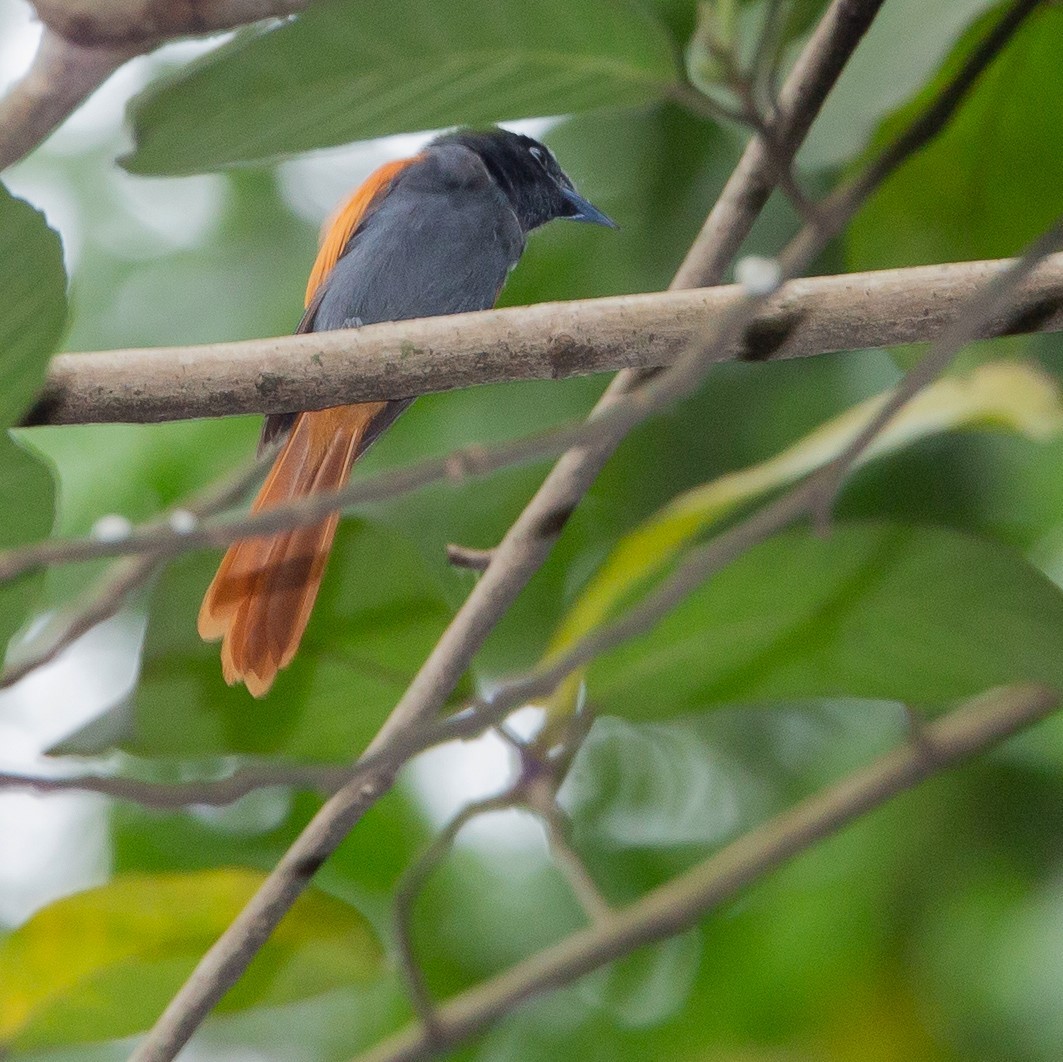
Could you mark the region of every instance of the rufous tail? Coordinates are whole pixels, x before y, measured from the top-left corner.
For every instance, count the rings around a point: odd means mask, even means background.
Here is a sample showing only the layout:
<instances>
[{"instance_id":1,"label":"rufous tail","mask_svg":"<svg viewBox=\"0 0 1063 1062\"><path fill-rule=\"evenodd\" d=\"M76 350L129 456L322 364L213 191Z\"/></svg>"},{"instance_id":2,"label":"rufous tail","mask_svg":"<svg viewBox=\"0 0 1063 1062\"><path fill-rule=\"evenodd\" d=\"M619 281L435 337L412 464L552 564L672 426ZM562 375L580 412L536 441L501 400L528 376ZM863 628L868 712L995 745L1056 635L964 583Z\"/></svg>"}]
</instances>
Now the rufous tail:
<instances>
[{"instance_id":1,"label":"rufous tail","mask_svg":"<svg viewBox=\"0 0 1063 1062\"><path fill-rule=\"evenodd\" d=\"M319 523L270 536L244 539L230 547L205 595L198 617L199 636L208 641L222 639L221 659L224 679L230 685L243 681L252 695L259 698L269 691L279 670L288 665L295 655L310 616L336 532L338 513ZM300 414L251 508L254 513L313 494L335 490L344 485L368 426L386 404L370 403Z\"/></svg>"}]
</instances>

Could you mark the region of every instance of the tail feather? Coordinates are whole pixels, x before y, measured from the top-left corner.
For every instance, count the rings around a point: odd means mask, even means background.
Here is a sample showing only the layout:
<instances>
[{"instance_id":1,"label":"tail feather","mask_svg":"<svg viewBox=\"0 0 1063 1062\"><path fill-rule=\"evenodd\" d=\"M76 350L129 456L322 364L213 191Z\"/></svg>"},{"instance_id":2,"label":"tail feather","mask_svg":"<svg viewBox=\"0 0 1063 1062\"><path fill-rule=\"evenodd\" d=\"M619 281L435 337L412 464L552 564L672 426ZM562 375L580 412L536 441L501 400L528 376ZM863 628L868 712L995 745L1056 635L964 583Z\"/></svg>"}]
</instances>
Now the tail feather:
<instances>
[{"instance_id":1,"label":"tail feather","mask_svg":"<svg viewBox=\"0 0 1063 1062\"><path fill-rule=\"evenodd\" d=\"M278 671L293 660L310 617L338 525L338 514L332 514L320 523L271 536L241 540L229 548L205 596L198 618L198 632L206 641L222 639L222 674L229 686L243 680L252 696L261 697L270 689ZM251 509L259 512L304 496L338 489L345 482L369 426L386 404L371 403L299 415Z\"/></svg>"}]
</instances>

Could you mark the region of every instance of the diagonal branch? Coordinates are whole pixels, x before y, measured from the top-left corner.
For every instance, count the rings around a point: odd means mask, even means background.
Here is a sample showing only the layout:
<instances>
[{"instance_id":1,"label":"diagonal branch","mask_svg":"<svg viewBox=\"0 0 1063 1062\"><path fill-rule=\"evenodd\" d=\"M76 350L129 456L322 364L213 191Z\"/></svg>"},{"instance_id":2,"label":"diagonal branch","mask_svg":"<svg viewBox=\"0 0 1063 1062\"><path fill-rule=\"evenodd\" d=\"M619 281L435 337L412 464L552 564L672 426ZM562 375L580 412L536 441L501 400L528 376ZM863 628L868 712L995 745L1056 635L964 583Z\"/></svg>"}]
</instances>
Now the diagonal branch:
<instances>
[{"instance_id":1,"label":"diagonal branch","mask_svg":"<svg viewBox=\"0 0 1063 1062\"><path fill-rule=\"evenodd\" d=\"M0 171L23 158L42 142L116 70L143 49L130 45L99 47L88 47L70 40L46 27L30 69L0 100Z\"/></svg>"},{"instance_id":2,"label":"diagonal branch","mask_svg":"<svg viewBox=\"0 0 1063 1062\"><path fill-rule=\"evenodd\" d=\"M467 1040L533 998L563 986L639 948L680 933L737 896L744 889L904 791L987 750L1052 713L1060 700L1058 693L1035 685L996 690L964 705L922 729L920 741L908 743L748 833L701 864L601 922L577 932L489 980L434 1008L431 1036L423 1028L413 1027L363 1054L356 1062L412 1062Z\"/></svg>"},{"instance_id":3,"label":"diagonal branch","mask_svg":"<svg viewBox=\"0 0 1063 1062\"><path fill-rule=\"evenodd\" d=\"M31 0L45 28L30 70L0 101L0 171L24 158L44 140L125 62L173 38L214 33L272 17L289 15L305 8L310 0L213 0L209 3L177 3L161 0Z\"/></svg>"}]
</instances>

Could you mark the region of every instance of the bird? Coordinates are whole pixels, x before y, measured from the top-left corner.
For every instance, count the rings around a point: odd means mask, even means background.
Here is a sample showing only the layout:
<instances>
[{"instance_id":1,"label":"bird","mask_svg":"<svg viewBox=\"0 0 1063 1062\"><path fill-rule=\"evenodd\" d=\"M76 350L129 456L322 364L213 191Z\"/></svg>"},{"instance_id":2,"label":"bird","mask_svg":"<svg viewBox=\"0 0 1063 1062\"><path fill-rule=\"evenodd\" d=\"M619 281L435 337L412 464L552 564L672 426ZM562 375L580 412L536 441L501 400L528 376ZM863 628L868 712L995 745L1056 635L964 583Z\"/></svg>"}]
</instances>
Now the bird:
<instances>
[{"instance_id":1,"label":"bird","mask_svg":"<svg viewBox=\"0 0 1063 1062\"><path fill-rule=\"evenodd\" d=\"M486 129L460 128L437 137L415 155L379 166L344 202L327 225L307 285L305 311L296 333L338 330L381 322L490 309L522 255L529 233L554 219L567 219L615 227L615 222L579 194L548 147L527 135L493 126ZM198 617L198 632L206 642L221 640L221 670L227 685L243 682L252 697L264 697L295 656L318 593L339 520L338 512L314 525L237 541L229 548L205 594ZM307 496L341 488L355 462L413 401L394 399L266 416L259 451L280 447L250 510L256 513Z\"/></svg>"}]
</instances>

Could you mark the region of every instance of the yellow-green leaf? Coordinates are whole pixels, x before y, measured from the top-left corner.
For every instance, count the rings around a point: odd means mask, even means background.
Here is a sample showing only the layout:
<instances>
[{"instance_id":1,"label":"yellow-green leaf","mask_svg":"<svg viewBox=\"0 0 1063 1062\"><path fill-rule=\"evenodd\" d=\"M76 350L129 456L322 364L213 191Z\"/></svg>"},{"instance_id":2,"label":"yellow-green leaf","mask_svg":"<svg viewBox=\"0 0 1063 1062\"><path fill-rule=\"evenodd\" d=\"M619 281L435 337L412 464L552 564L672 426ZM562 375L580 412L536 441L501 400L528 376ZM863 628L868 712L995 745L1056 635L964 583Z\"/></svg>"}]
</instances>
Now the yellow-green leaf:
<instances>
[{"instance_id":1,"label":"yellow-green leaf","mask_svg":"<svg viewBox=\"0 0 1063 1062\"><path fill-rule=\"evenodd\" d=\"M722 477L682 494L624 537L581 593L559 625L547 653L547 660L553 660L614 613L618 605L673 560L683 547L741 505L794 482L830 462L876 414L892 392L886 392L857 405L829 421L771 459ZM1055 383L1031 365L1009 362L986 363L966 376L946 377L924 390L903 408L859 459L861 463L902 448L928 436L970 427L998 427L1040 440L1063 430L1063 402ZM547 707L551 715L566 715L574 709L583 679L583 672L570 675Z\"/></svg>"},{"instance_id":2,"label":"yellow-green leaf","mask_svg":"<svg viewBox=\"0 0 1063 1062\"><path fill-rule=\"evenodd\" d=\"M125 1036L150 1026L201 957L261 885L265 875L248 869L230 868L191 873L125 874L100 887L66 897L41 910L0 945L0 1049L34 1049ZM381 949L368 923L356 909L313 889L302 896L234 989L222 1001L219 1011L287 1003L373 976L380 967Z\"/></svg>"}]
</instances>

